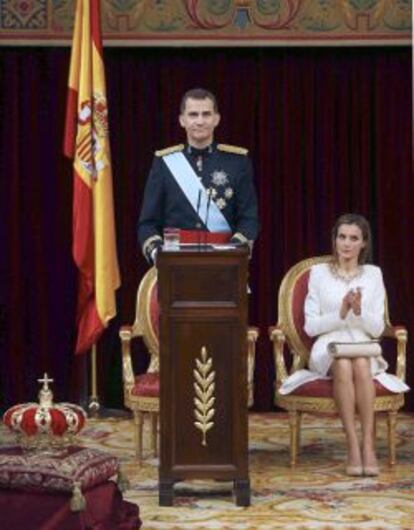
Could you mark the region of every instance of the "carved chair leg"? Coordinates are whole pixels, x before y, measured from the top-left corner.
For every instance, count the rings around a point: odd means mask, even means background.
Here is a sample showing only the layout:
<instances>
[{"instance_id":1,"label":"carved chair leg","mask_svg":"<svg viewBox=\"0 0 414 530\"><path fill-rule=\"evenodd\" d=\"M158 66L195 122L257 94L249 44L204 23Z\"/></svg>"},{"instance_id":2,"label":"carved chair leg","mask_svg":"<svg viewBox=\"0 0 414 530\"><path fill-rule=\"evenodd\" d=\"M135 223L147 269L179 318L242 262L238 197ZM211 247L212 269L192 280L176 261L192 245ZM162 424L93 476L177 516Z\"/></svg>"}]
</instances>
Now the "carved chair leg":
<instances>
[{"instance_id":1,"label":"carved chair leg","mask_svg":"<svg viewBox=\"0 0 414 530\"><path fill-rule=\"evenodd\" d=\"M158 420L158 413L156 412L152 412L151 415L151 446L154 457L156 457L158 453L157 448L157 442Z\"/></svg>"},{"instance_id":2,"label":"carved chair leg","mask_svg":"<svg viewBox=\"0 0 414 530\"><path fill-rule=\"evenodd\" d=\"M248 396L247 403L247 407L250 408L253 404L254 400L253 395L253 383L249 381L248 380L248 385L247 398Z\"/></svg>"},{"instance_id":3,"label":"carved chair leg","mask_svg":"<svg viewBox=\"0 0 414 530\"><path fill-rule=\"evenodd\" d=\"M395 465L396 461L396 429L397 411L390 411L387 418L388 428L388 435L389 457L389 462L390 466Z\"/></svg>"},{"instance_id":4,"label":"carved chair leg","mask_svg":"<svg viewBox=\"0 0 414 530\"><path fill-rule=\"evenodd\" d=\"M135 410L134 413L135 432L136 454L137 459L140 466L142 459L143 432L143 412Z\"/></svg>"},{"instance_id":5,"label":"carved chair leg","mask_svg":"<svg viewBox=\"0 0 414 530\"><path fill-rule=\"evenodd\" d=\"M248 340L248 357L247 362L248 366L247 370L248 402L248 409L253 405L254 397L254 379L255 357L255 342L252 340Z\"/></svg>"},{"instance_id":6,"label":"carved chair leg","mask_svg":"<svg viewBox=\"0 0 414 530\"><path fill-rule=\"evenodd\" d=\"M301 447L301 432L302 418L303 414L302 411L297 411L297 418L296 427L297 431L296 438L296 453L297 455L300 451Z\"/></svg>"},{"instance_id":7,"label":"carved chair leg","mask_svg":"<svg viewBox=\"0 0 414 530\"><path fill-rule=\"evenodd\" d=\"M297 462L298 438L298 428L299 416L297 411L289 411L290 435L290 463L291 467L295 467Z\"/></svg>"}]
</instances>

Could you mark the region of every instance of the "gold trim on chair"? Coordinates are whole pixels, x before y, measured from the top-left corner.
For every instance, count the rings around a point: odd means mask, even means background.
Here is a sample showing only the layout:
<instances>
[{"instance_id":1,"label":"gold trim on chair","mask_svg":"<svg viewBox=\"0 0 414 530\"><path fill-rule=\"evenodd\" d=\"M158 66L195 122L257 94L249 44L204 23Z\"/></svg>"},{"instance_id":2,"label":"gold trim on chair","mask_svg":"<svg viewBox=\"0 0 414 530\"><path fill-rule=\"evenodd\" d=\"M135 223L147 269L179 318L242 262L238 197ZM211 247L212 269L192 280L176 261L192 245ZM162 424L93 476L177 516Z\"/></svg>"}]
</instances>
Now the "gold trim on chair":
<instances>
[{"instance_id":1,"label":"gold trim on chair","mask_svg":"<svg viewBox=\"0 0 414 530\"><path fill-rule=\"evenodd\" d=\"M255 366L256 348L256 344L259 334L258 328L254 327L249 327L247 336L248 342L247 370L248 399L248 407L252 407L254 400L254 374Z\"/></svg>"},{"instance_id":2,"label":"gold trim on chair","mask_svg":"<svg viewBox=\"0 0 414 530\"><path fill-rule=\"evenodd\" d=\"M292 267L286 274L280 286L278 300L278 324L269 328L269 336L273 344L273 352L276 370L275 389L274 401L276 405L289 412L291 436L290 440L291 466L296 465L299 446L301 417L303 412L314 413L333 413L337 411L334 399L330 397L318 397L292 394L284 395L279 394L279 388L289 375L299 369L306 367L310 353L304 343L296 326L293 311L294 289L299 278L311 269L314 264L327 263L333 258L327 255L304 259ZM397 411L404 405L404 393L395 394L375 397L374 408L375 412L387 412L389 457L390 466L395 463L396 455L396 445L395 428ZM396 376L405 381L407 331L403 326L391 326L389 317L387 297L385 303L385 330L382 336L395 339L397 344ZM293 357L290 372L288 371L285 356L285 344L287 350Z\"/></svg>"},{"instance_id":3,"label":"gold trim on chair","mask_svg":"<svg viewBox=\"0 0 414 530\"><path fill-rule=\"evenodd\" d=\"M279 319L278 326L285 332L288 344L292 352L295 352L293 369L296 370L304 367L308 360L309 353L298 332L295 325L293 311L292 307L293 303L294 286L300 276L310 270L310 268L316 264L327 262L332 258L329 256L320 256L306 259L293 266L285 276L280 287L278 308Z\"/></svg>"},{"instance_id":4,"label":"gold trim on chair","mask_svg":"<svg viewBox=\"0 0 414 530\"><path fill-rule=\"evenodd\" d=\"M138 289L136 305L136 317L132 329L133 336L142 336L144 342L150 354L151 359L148 372L159 372L159 343L158 338L154 331L151 318L151 294L157 282L157 270L155 266L147 271L140 284Z\"/></svg>"},{"instance_id":5,"label":"gold trim on chair","mask_svg":"<svg viewBox=\"0 0 414 530\"><path fill-rule=\"evenodd\" d=\"M145 414L149 415L151 422L151 444L153 455L157 455L157 435L159 404L159 398L155 396L143 396L131 394L135 384L135 377L131 355L131 339L141 336L150 354L150 362L147 373L159 372L159 342L152 324L151 315L151 296L157 280L157 269L153 267L144 275L137 292L135 321L132 326L122 326L119 333L122 346L124 397L125 406L133 412L135 428L136 453L139 464L142 459L143 437L143 425Z\"/></svg>"}]
</instances>

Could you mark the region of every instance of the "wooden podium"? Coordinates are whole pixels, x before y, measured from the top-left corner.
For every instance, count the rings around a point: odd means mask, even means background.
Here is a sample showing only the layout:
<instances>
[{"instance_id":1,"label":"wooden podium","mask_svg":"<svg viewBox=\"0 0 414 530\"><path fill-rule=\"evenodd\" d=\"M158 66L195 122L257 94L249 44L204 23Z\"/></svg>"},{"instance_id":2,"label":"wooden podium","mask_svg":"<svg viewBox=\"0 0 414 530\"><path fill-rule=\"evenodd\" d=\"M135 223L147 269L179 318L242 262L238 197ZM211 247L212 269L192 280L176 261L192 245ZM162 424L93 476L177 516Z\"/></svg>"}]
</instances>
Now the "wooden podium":
<instances>
[{"instance_id":1,"label":"wooden podium","mask_svg":"<svg viewBox=\"0 0 414 530\"><path fill-rule=\"evenodd\" d=\"M248 468L247 367L247 297L248 251L244 248L221 250L193 247L170 252L160 252L157 257L160 319L160 435L159 505L172 506L175 482L195 478L207 478L233 481L237 506L250 505L250 486Z\"/></svg>"}]
</instances>

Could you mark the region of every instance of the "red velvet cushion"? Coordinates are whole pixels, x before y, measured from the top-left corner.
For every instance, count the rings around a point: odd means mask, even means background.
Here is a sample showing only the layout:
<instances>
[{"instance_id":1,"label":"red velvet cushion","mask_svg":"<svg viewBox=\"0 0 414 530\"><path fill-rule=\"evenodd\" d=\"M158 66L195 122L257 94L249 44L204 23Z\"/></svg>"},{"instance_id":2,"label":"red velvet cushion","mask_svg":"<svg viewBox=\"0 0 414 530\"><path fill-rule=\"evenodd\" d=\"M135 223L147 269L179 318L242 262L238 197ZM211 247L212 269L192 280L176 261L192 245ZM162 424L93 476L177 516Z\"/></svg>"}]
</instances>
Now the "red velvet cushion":
<instances>
[{"instance_id":1,"label":"red velvet cushion","mask_svg":"<svg viewBox=\"0 0 414 530\"><path fill-rule=\"evenodd\" d=\"M149 373L143 374L136 376L135 380L135 384L131 392L132 395L150 397L159 397L159 372Z\"/></svg>"},{"instance_id":2,"label":"red velvet cushion","mask_svg":"<svg viewBox=\"0 0 414 530\"><path fill-rule=\"evenodd\" d=\"M18 446L0 448L0 488L17 489L28 491L72 491L75 482L79 482L82 490L89 488L102 483L118 473L119 465L116 457L100 450L76 446L72 446L65 450L52 454L41 452L25 452Z\"/></svg>"},{"instance_id":3,"label":"red velvet cushion","mask_svg":"<svg viewBox=\"0 0 414 530\"><path fill-rule=\"evenodd\" d=\"M308 382L295 389L290 395L308 397L325 397L333 398L333 385L331 379L325 380L321 379L314 381ZM393 393L384 387L377 381L375 379L374 383L376 392L376 396L381 396L392 395Z\"/></svg>"},{"instance_id":4,"label":"red velvet cushion","mask_svg":"<svg viewBox=\"0 0 414 530\"><path fill-rule=\"evenodd\" d=\"M304 311L304 304L308 289L308 285L310 270L306 270L302 275L298 277L293 289L292 298L292 310L295 327L301 339L308 351L310 351L314 340L307 335L304 330L304 324L305 320Z\"/></svg>"}]
</instances>

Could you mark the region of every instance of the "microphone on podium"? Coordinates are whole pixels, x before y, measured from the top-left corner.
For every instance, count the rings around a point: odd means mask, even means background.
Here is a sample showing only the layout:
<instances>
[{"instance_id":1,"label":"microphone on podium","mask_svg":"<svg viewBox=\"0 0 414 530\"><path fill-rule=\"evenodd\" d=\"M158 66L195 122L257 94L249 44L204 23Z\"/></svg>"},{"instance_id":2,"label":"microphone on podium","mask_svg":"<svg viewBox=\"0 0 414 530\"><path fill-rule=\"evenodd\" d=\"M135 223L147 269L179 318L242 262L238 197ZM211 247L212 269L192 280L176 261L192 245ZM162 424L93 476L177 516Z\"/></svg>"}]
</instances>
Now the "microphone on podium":
<instances>
[{"instance_id":1,"label":"microphone on podium","mask_svg":"<svg viewBox=\"0 0 414 530\"><path fill-rule=\"evenodd\" d=\"M199 215L201 203L202 190L200 189L198 193L197 206L196 213L198 219L199 217ZM197 239L198 247L200 247L200 233L201 227L198 226L200 224L198 223L197 223L198 234Z\"/></svg>"},{"instance_id":2,"label":"microphone on podium","mask_svg":"<svg viewBox=\"0 0 414 530\"><path fill-rule=\"evenodd\" d=\"M209 188L207 191L208 197L206 211L205 224L207 230L207 226L209 215L210 206L211 200L212 190ZM206 231L205 237L204 244L207 244L207 233Z\"/></svg>"}]
</instances>

